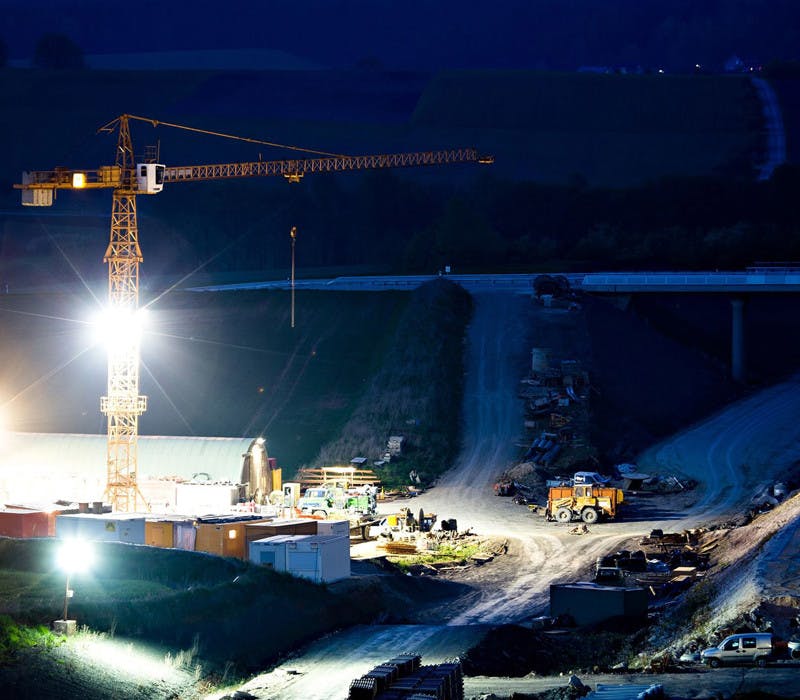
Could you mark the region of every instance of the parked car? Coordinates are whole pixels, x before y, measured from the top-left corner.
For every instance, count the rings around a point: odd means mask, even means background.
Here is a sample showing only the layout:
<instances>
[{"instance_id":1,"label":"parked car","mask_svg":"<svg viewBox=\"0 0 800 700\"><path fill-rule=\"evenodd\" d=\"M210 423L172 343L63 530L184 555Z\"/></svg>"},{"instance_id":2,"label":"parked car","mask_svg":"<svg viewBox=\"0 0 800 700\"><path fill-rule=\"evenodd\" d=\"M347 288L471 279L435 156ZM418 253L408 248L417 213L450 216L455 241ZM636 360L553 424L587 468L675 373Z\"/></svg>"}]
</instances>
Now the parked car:
<instances>
[{"instance_id":1,"label":"parked car","mask_svg":"<svg viewBox=\"0 0 800 700\"><path fill-rule=\"evenodd\" d=\"M717 646L706 649L701 654L702 662L714 668L726 665L752 664L763 668L767 663L775 658L773 635L769 633L745 633L728 636Z\"/></svg>"},{"instance_id":2,"label":"parked car","mask_svg":"<svg viewBox=\"0 0 800 700\"><path fill-rule=\"evenodd\" d=\"M573 484L592 484L605 485L611 480L610 477L601 475L597 472L580 471L574 473L573 480Z\"/></svg>"}]
</instances>

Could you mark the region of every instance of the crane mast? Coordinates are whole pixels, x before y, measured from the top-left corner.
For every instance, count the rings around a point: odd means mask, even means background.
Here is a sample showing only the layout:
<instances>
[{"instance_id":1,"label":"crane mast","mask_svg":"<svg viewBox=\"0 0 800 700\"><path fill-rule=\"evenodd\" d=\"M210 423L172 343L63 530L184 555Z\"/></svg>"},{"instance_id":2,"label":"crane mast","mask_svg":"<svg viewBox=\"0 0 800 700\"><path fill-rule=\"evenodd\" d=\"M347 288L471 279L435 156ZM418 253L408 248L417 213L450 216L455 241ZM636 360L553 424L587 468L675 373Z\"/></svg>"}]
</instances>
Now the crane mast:
<instances>
[{"instance_id":1,"label":"crane mast","mask_svg":"<svg viewBox=\"0 0 800 700\"><path fill-rule=\"evenodd\" d=\"M140 346L139 289L139 265L143 260L139 243L136 205L135 168L132 143L128 120L121 117L119 124L116 163L122 178L121 184L113 190L110 238L103 260L108 266L108 305L106 313L114 322L108 340L107 396L101 397L101 410L107 419L107 475L106 496L115 511L137 512L140 493L137 480L138 470L138 420L147 408L147 397L139 395Z\"/></svg>"},{"instance_id":2,"label":"crane mast","mask_svg":"<svg viewBox=\"0 0 800 700\"><path fill-rule=\"evenodd\" d=\"M103 258L108 268L108 315L112 327L108 335L107 395L101 398L101 411L107 418L107 475L106 496L115 511L129 512L139 510L139 499L146 506L138 486L138 418L147 410L147 397L139 395L141 324L141 311L139 307L139 266L143 260L139 243L136 204L137 195L160 193L164 183L212 180L259 176L282 176L290 182L299 182L306 174L379 168L428 166L462 162L492 163L492 156L481 156L472 148L389 154L354 156L339 155L202 130L126 114L101 127L100 132L117 133L117 151L114 165L86 171L63 168L23 173L22 183L13 186L22 191L22 205L51 206L58 189L113 189L110 240ZM152 162L135 163L129 119L179 128L212 135L315 153L323 157L169 167Z\"/></svg>"}]
</instances>

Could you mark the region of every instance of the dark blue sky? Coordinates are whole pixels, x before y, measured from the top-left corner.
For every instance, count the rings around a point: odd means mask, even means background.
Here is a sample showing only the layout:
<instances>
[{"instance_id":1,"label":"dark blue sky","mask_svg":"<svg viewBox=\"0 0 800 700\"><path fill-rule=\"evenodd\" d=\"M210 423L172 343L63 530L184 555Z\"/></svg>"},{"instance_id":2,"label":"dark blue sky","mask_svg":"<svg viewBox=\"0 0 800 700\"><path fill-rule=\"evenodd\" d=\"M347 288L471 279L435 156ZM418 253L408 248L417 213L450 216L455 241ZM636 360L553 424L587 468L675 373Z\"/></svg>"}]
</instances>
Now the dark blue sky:
<instances>
[{"instance_id":1,"label":"dark blue sky","mask_svg":"<svg viewBox=\"0 0 800 700\"><path fill-rule=\"evenodd\" d=\"M685 71L699 61L716 70L733 53L750 60L792 59L800 57L800 1L787 0L495 0L491 3L465 0L231 0L211 3L194 0L146 0L122 4L85 0L40 0L34 3L17 0L1 0L0 38L7 43L12 59L31 56L37 40L45 31L66 33L88 53L102 53L214 48L266 48L287 51L325 66L346 67L373 56L386 67L425 70L444 68L510 67L571 70L583 65L639 65Z\"/></svg>"}]
</instances>

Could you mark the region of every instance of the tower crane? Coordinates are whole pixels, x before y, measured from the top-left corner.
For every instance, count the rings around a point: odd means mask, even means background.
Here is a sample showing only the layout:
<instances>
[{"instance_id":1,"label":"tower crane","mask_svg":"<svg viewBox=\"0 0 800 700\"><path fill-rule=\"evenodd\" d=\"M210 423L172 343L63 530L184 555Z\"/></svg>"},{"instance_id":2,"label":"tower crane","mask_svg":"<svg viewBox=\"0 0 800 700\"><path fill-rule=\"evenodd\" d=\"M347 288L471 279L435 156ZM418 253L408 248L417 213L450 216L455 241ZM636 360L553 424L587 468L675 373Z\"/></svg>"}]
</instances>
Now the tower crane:
<instances>
[{"instance_id":1,"label":"tower crane","mask_svg":"<svg viewBox=\"0 0 800 700\"><path fill-rule=\"evenodd\" d=\"M136 204L136 196L157 194L169 183L251 177L284 176L289 182L298 183L306 174L382 168L431 166L455 163L492 163L492 156L480 156L474 148L354 156L342 155L205 130L128 114L123 114L100 128L97 133L118 133L115 162L90 171L56 167L52 170L23 172L22 183L13 186L20 190L24 206L51 206L58 190L112 189L110 239L103 258L108 267L108 309L114 328L108 350L107 395L101 398L101 410L107 417L107 469L106 496L115 511L136 511L141 494L137 484L137 446L139 417L147 410L147 397L139 395L139 266L143 259L139 243ZM131 120L216 136L310 153L318 157L178 166L167 166L160 163L156 149L151 149L142 159L135 158L130 128Z\"/></svg>"}]
</instances>

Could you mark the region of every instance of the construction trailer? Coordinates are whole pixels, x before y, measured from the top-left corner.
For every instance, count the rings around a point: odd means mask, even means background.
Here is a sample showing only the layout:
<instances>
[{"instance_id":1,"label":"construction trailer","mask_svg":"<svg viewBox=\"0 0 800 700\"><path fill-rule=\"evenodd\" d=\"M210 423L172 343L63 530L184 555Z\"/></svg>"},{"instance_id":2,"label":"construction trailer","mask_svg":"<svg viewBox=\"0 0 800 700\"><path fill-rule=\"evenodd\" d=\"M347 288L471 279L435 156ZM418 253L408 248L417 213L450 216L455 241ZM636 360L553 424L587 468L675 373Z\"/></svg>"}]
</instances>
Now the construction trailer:
<instances>
[{"instance_id":1,"label":"construction trailer","mask_svg":"<svg viewBox=\"0 0 800 700\"><path fill-rule=\"evenodd\" d=\"M350 537L350 520L339 519L337 520L322 520L316 521L317 530L317 534L322 535L330 535Z\"/></svg>"},{"instance_id":2,"label":"construction trailer","mask_svg":"<svg viewBox=\"0 0 800 700\"><path fill-rule=\"evenodd\" d=\"M195 521L184 516L156 516L145 518L145 545L166 548L175 548L190 551L195 551L196 534Z\"/></svg>"},{"instance_id":3,"label":"construction trailer","mask_svg":"<svg viewBox=\"0 0 800 700\"><path fill-rule=\"evenodd\" d=\"M132 544L145 544L145 516L136 514L120 513L103 513L99 514L85 513L61 514L56 517L56 537L60 539L80 539L92 541L103 541L122 542Z\"/></svg>"},{"instance_id":4,"label":"construction trailer","mask_svg":"<svg viewBox=\"0 0 800 700\"><path fill-rule=\"evenodd\" d=\"M567 616L573 620L576 625L581 626L599 623L612 618L622 617L634 620L646 621L648 606L648 591L641 587L606 586L587 582L578 582L569 584L554 584L550 586L550 616L555 618Z\"/></svg>"},{"instance_id":5,"label":"construction trailer","mask_svg":"<svg viewBox=\"0 0 800 700\"><path fill-rule=\"evenodd\" d=\"M246 558L248 555L250 542L271 537L293 535L318 535L318 521L305 518L277 520L278 519L249 522L245 524Z\"/></svg>"},{"instance_id":6,"label":"construction trailer","mask_svg":"<svg viewBox=\"0 0 800 700\"><path fill-rule=\"evenodd\" d=\"M331 582L350 577L350 546L349 537L337 535L288 535L271 537L251 542L249 546L249 558L251 562L262 565L319 583Z\"/></svg>"},{"instance_id":7,"label":"construction trailer","mask_svg":"<svg viewBox=\"0 0 800 700\"><path fill-rule=\"evenodd\" d=\"M0 510L0 536L19 538L30 538L51 536L51 526L52 516L48 512L17 508L6 508Z\"/></svg>"},{"instance_id":8,"label":"construction trailer","mask_svg":"<svg viewBox=\"0 0 800 700\"><path fill-rule=\"evenodd\" d=\"M242 515L206 516L196 519L195 524L196 535L195 544L195 551L201 551L219 556L247 559L247 551L245 530L247 526L257 522L267 522L268 520L260 515Z\"/></svg>"},{"instance_id":9,"label":"construction trailer","mask_svg":"<svg viewBox=\"0 0 800 700\"><path fill-rule=\"evenodd\" d=\"M197 515L219 513L229 511L231 507L245 499L247 495L247 488L246 484L189 482L175 484L175 511L181 513L189 513Z\"/></svg>"}]
</instances>

